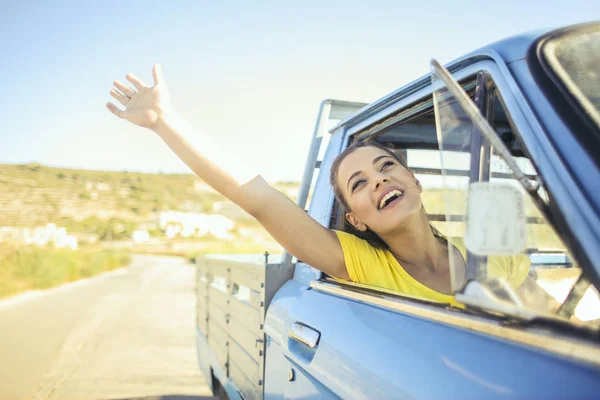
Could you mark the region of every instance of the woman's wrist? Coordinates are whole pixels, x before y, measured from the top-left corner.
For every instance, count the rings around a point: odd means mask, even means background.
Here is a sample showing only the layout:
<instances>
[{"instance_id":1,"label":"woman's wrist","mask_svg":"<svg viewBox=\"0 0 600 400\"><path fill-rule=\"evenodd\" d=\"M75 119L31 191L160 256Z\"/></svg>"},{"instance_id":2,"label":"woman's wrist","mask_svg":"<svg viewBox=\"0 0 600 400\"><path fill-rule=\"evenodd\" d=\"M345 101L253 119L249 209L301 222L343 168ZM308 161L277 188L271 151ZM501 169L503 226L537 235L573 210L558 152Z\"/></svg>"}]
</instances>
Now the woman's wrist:
<instances>
[{"instance_id":1,"label":"woman's wrist","mask_svg":"<svg viewBox=\"0 0 600 400\"><path fill-rule=\"evenodd\" d=\"M165 113L158 117L156 122L149 128L163 138L167 136L173 135L178 133L182 133L187 123L180 115L173 111L174 112Z\"/></svg>"}]
</instances>

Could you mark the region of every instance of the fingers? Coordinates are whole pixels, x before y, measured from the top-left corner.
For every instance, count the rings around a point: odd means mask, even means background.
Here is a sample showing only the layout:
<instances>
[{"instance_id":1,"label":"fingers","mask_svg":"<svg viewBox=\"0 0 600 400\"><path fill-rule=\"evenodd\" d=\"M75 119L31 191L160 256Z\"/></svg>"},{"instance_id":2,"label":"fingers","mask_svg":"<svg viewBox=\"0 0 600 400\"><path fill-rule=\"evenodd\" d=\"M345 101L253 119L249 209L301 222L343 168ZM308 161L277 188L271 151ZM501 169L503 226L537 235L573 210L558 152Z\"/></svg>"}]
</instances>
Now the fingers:
<instances>
[{"instance_id":1,"label":"fingers","mask_svg":"<svg viewBox=\"0 0 600 400\"><path fill-rule=\"evenodd\" d=\"M130 87L117 80L112 83L119 91L112 89L110 91L111 96L117 100L122 105L127 106L132 97L139 93ZM138 91L143 91L150 88L146 84L134 75L130 73L126 75L127 80L133 84ZM155 86L162 83L164 84L164 79L160 64L155 64L152 73ZM109 102L106 105L109 111L118 117L123 119L123 110L119 109L115 104Z\"/></svg>"},{"instance_id":2,"label":"fingers","mask_svg":"<svg viewBox=\"0 0 600 400\"><path fill-rule=\"evenodd\" d=\"M164 84L164 78L162 70L162 66L159 64L155 64L153 68L152 73L155 86L156 85L160 84Z\"/></svg>"},{"instance_id":3,"label":"fingers","mask_svg":"<svg viewBox=\"0 0 600 400\"><path fill-rule=\"evenodd\" d=\"M117 100L123 105L126 106L127 104L130 100L130 98L120 93L113 89L111 89L110 92L111 96L115 98Z\"/></svg>"},{"instance_id":4,"label":"fingers","mask_svg":"<svg viewBox=\"0 0 600 400\"><path fill-rule=\"evenodd\" d=\"M120 118L124 118L122 116L122 111L113 104L109 102L109 103L106 104L107 108L115 115Z\"/></svg>"},{"instance_id":5,"label":"fingers","mask_svg":"<svg viewBox=\"0 0 600 400\"><path fill-rule=\"evenodd\" d=\"M118 89L128 97L130 98L134 96L136 93L134 90L129 87L125 85L121 82L117 80L113 82L114 86Z\"/></svg>"},{"instance_id":6,"label":"fingers","mask_svg":"<svg viewBox=\"0 0 600 400\"><path fill-rule=\"evenodd\" d=\"M138 91L142 91L144 89L149 87L134 75L130 73L126 75L126 78L135 86Z\"/></svg>"}]
</instances>

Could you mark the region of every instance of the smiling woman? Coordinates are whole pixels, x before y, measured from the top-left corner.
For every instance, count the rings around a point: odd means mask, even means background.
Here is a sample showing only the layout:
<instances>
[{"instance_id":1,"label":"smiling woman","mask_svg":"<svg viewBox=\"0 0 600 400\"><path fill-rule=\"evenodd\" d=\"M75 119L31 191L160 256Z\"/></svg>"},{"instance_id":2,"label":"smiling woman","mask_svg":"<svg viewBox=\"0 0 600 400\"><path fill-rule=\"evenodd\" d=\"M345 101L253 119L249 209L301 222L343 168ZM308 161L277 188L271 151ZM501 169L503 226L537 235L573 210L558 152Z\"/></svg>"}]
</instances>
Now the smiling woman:
<instances>
[{"instance_id":1,"label":"smiling woman","mask_svg":"<svg viewBox=\"0 0 600 400\"><path fill-rule=\"evenodd\" d=\"M330 183L334 189L335 195L345 214L349 212L351 208L343 193L349 192L351 197L359 197L363 186L367 184L366 172L359 170L351 174L346 183L340 181L340 166L344 160L349 159L342 173L348 174L356 164L352 162L355 157L349 156L359 149L363 149L373 153L373 157L371 169L379 169L379 173L397 172L399 166L401 171L412 176L402 187L389 186L379 196L376 206L379 210L390 210L399 202L404 199L405 191L416 188L422 193L422 187L410 170L404 157L398 153L376 141L358 142L344 150L335 160L330 170ZM359 223L354 213L349 213L347 218L344 218L338 228L349 232L368 241L372 246L380 248L389 248L388 244L370 229ZM442 235L430 224L432 232L437 236Z\"/></svg>"},{"instance_id":2,"label":"smiling woman","mask_svg":"<svg viewBox=\"0 0 600 400\"><path fill-rule=\"evenodd\" d=\"M287 197L267 184L262 177L246 178L233 177L224 170L231 157L214 157L219 146L209 145L210 138L192 129L173 109L160 66L156 65L153 70L154 86L149 87L132 74L126 76L135 89L116 80L110 94L126 108L122 110L110 103L106 105L113 114L139 126L151 129L161 137L182 160L205 182L256 218L274 238L289 252L306 263L334 277L394 290L398 292L448 304L457 304L452 296L451 261L452 256L457 280L464 280L466 267L462 244L457 242L450 243L430 224L421 199L422 186L407 166L403 158L384 146L372 141L362 142L348 148L337 157L331 169L331 182L338 200L344 211L343 231L327 229L318 223ZM518 287L526 276L528 265L518 263L498 264L495 269L498 275ZM193 146L188 139L193 136L200 137L205 145Z\"/></svg>"},{"instance_id":3,"label":"smiling woman","mask_svg":"<svg viewBox=\"0 0 600 400\"><path fill-rule=\"evenodd\" d=\"M337 234L343 250L346 268L352 281L393 290L409 295L413 295L431 300L457 305L452 296L448 245L461 268L458 273L464 278L465 263L462 255L455 245L450 244L430 223L421 199L422 185L408 167L405 158L376 141L355 143L341 153L333 163L330 173L330 181L344 217L339 223Z\"/></svg>"}]
</instances>

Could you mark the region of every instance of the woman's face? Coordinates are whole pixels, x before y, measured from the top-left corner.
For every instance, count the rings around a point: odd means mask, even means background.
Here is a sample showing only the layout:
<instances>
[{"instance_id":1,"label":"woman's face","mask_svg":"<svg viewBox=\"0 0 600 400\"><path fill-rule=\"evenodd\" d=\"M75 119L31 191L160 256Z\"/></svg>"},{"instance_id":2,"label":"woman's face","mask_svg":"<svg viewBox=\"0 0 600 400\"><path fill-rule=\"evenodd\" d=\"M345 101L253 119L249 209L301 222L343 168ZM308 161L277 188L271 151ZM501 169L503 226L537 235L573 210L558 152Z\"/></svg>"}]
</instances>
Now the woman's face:
<instances>
[{"instance_id":1,"label":"woman's face","mask_svg":"<svg viewBox=\"0 0 600 400\"><path fill-rule=\"evenodd\" d=\"M363 147L357 149L346 157L339 166L337 183L351 210L346 216L349 222L359 230L364 231L368 228L380 235L393 232L404 225L413 216L419 213L422 207L420 195L422 188L412 173L404 167L392 156L384 150L374 147Z\"/></svg>"}]
</instances>

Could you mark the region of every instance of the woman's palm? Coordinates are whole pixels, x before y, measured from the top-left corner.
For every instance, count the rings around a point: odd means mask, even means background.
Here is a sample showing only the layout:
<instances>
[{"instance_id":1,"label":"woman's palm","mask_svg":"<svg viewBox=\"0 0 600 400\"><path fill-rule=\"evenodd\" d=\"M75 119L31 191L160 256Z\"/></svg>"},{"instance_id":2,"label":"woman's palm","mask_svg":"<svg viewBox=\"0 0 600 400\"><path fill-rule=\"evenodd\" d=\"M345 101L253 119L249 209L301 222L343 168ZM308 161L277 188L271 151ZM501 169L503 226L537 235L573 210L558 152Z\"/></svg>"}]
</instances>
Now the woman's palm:
<instances>
[{"instance_id":1,"label":"woman's palm","mask_svg":"<svg viewBox=\"0 0 600 400\"><path fill-rule=\"evenodd\" d=\"M119 90L111 89L110 94L126 108L122 110L112 103L107 103L107 107L113 114L134 124L143 127L152 128L163 115L170 110L170 101L168 91L162 75L161 67L158 64L154 66L152 73L155 86L149 87L140 80L134 74L128 74L127 78L135 87L137 91L119 81L114 81L114 86Z\"/></svg>"}]
</instances>

